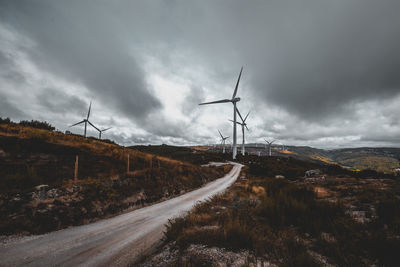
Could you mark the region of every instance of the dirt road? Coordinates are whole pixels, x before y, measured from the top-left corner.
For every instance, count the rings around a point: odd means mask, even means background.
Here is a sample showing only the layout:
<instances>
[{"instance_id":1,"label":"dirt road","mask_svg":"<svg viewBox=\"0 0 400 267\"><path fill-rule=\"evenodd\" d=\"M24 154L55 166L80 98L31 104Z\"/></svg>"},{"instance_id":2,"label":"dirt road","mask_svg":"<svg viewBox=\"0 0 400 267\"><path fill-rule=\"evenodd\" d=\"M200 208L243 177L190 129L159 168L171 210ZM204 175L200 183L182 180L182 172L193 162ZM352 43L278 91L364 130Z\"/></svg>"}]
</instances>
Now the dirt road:
<instances>
[{"instance_id":1,"label":"dirt road","mask_svg":"<svg viewBox=\"0 0 400 267\"><path fill-rule=\"evenodd\" d=\"M204 200L217 193L221 192L228 187L238 178L242 165L234 164L232 170L225 176L208 184L201 188L180 196L154 205L133 211L125 214L86 225L62 230L39 236L31 237L11 242L4 246L0 247L0 266L75 266L79 265L88 266L125 266L131 263L150 250L159 242L168 219L179 216L190 210L196 202Z\"/></svg>"}]
</instances>

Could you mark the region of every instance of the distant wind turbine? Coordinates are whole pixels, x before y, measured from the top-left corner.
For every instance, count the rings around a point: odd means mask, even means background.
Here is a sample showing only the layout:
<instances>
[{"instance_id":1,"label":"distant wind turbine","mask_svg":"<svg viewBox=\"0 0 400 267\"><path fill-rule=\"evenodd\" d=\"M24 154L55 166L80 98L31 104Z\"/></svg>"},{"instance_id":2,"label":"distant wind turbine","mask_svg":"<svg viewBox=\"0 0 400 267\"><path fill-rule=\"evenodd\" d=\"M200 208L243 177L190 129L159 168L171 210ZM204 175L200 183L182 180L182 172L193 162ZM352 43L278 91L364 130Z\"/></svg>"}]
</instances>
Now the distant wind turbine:
<instances>
[{"instance_id":1,"label":"distant wind turbine","mask_svg":"<svg viewBox=\"0 0 400 267\"><path fill-rule=\"evenodd\" d=\"M221 144L223 147L223 153L225 153L225 143L226 139L230 138L228 137L230 136L224 137L219 130L218 131L221 137Z\"/></svg>"},{"instance_id":2,"label":"distant wind turbine","mask_svg":"<svg viewBox=\"0 0 400 267\"><path fill-rule=\"evenodd\" d=\"M235 122L240 125L241 125L242 131L242 154L244 157L245 153L245 128L246 128L248 132L249 130L247 126L246 121L250 112L251 111L249 111L244 119L243 118L240 113L238 109L236 107L236 110L242 122ZM231 121L233 122L234 121L230 120Z\"/></svg>"},{"instance_id":3,"label":"distant wind turbine","mask_svg":"<svg viewBox=\"0 0 400 267\"><path fill-rule=\"evenodd\" d=\"M109 128L99 130L99 139L101 139L101 137L102 133L112 128L113 127L109 127Z\"/></svg>"},{"instance_id":4,"label":"distant wind turbine","mask_svg":"<svg viewBox=\"0 0 400 267\"><path fill-rule=\"evenodd\" d=\"M226 103L231 102L233 105L233 122L234 120L233 127L233 149L232 156L233 154L233 159L236 159L237 151L236 134L237 136L236 129L236 103L240 101L240 98L236 96L243 68L243 66L240 71L240 73L237 82L233 95L231 99L226 99L210 102L201 103L198 105L217 104L222 103Z\"/></svg>"},{"instance_id":5,"label":"distant wind turbine","mask_svg":"<svg viewBox=\"0 0 400 267\"><path fill-rule=\"evenodd\" d=\"M276 141L275 140L271 141L270 142L265 139L264 139L267 144L268 144L269 152L269 156L273 155L272 154L271 152L271 148L272 144Z\"/></svg>"},{"instance_id":6,"label":"distant wind turbine","mask_svg":"<svg viewBox=\"0 0 400 267\"><path fill-rule=\"evenodd\" d=\"M90 102L88 113L86 119L84 119L81 121L70 126L68 127L71 127L84 123L84 137L86 137L87 127L87 123L88 123L94 128L98 131L100 131L97 127L90 122L89 119L91 108L91 106L92 102Z\"/></svg>"}]
</instances>

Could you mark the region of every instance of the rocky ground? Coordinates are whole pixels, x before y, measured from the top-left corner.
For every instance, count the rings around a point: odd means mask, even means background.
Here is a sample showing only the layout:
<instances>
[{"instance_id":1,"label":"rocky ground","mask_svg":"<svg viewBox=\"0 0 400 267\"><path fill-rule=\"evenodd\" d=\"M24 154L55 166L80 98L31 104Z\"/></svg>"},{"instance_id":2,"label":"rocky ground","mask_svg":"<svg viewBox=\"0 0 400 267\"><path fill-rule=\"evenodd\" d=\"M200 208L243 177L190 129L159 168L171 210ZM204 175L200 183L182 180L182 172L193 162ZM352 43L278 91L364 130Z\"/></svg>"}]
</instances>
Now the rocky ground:
<instances>
[{"instance_id":1,"label":"rocky ground","mask_svg":"<svg viewBox=\"0 0 400 267\"><path fill-rule=\"evenodd\" d=\"M202 173L202 168L198 166L198 171L193 172L183 166L180 170L155 169L121 176L117 179L90 179L80 180L75 183L71 181L63 185L53 188L47 185L40 185L30 192L7 194L0 194L0 211L2 215L0 219L0 234L39 234L61 229L71 226L84 224L156 203L190 191L206 183L222 176L229 171L230 167L226 166L206 168L207 172ZM191 181L189 174L196 177L197 181Z\"/></svg>"},{"instance_id":2,"label":"rocky ground","mask_svg":"<svg viewBox=\"0 0 400 267\"><path fill-rule=\"evenodd\" d=\"M225 193L197 207L186 217L177 219L169 224L164 243L157 252L144 260L141 266L398 266L400 260L398 253L400 246L400 183L393 179L356 178L348 175L332 175L321 171L313 173L308 177L300 177L288 181L282 174L271 177L254 176L247 169L236 183Z\"/></svg>"}]
</instances>

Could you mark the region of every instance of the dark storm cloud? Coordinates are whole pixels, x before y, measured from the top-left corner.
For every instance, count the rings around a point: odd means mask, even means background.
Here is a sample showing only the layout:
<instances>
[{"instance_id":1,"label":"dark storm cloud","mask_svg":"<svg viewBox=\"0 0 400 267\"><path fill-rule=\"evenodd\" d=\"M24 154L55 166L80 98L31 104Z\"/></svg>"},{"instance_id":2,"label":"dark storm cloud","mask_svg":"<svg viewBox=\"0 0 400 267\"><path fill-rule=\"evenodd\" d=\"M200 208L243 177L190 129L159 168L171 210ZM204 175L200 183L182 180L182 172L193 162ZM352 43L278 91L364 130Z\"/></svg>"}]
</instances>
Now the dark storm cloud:
<instances>
[{"instance_id":1,"label":"dark storm cloud","mask_svg":"<svg viewBox=\"0 0 400 267\"><path fill-rule=\"evenodd\" d=\"M206 113L197 109L197 103L210 98L206 93L215 90L216 95L225 95L228 87L233 89L240 66L245 66L238 96L242 97L240 107L253 109L251 117L262 119L259 136L266 134L283 139L307 140L355 135L372 141L390 139L398 133L366 135L370 128L384 119L395 128L399 124L397 107L379 113L383 106L394 103L400 92L400 15L400 0L346 0L324 1L319 0L223 1L6 1L0 1L0 21L10 29L33 40L33 45L20 47L38 67L72 84L83 84L90 90L89 96L76 96L80 99L93 97L98 99L117 115L138 122L139 127L149 132L149 137L136 137L144 142L164 138L195 140L197 129L209 125L197 125L197 118ZM154 57L165 77L182 75L182 79L191 90L179 108L191 123L184 123L167 117L158 99L154 95L148 79L155 70L145 65ZM256 109L263 110L261 106L281 110L291 118L281 122L282 117L258 113ZM41 103L48 111L55 107L51 99L59 97L51 92ZM361 104L375 100L368 110L360 109ZM0 60L10 67L7 56L0 55ZM287 128L271 127L277 121ZM375 116L363 112L376 109Z\"/></svg>"},{"instance_id":2,"label":"dark storm cloud","mask_svg":"<svg viewBox=\"0 0 400 267\"><path fill-rule=\"evenodd\" d=\"M13 56L7 54L2 51L0 46L0 76L7 80L16 83L25 83L26 81L25 77L22 75L20 73L16 67L11 57Z\"/></svg>"},{"instance_id":3,"label":"dark storm cloud","mask_svg":"<svg viewBox=\"0 0 400 267\"><path fill-rule=\"evenodd\" d=\"M88 103L86 103L77 96L69 95L63 92L59 89L49 88L44 88L41 93L36 96L38 103L44 107L48 110L55 113L71 113L80 114L83 116L87 113L88 109Z\"/></svg>"},{"instance_id":4,"label":"dark storm cloud","mask_svg":"<svg viewBox=\"0 0 400 267\"><path fill-rule=\"evenodd\" d=\"M274 49L269 57L275 65L263 65L269 68L263 79L257 80L257 87L265 86L264 97L307 119L321 119L327 116L340 116L349 111L339 112L353 101L362 101L367 99L388 98L395 96L400 92L400 76L396 73L400 66L400 56L399 52L400 38L399 17L396 10L400 9L400 2L385 1L379 2L373 1L348 1L339 5L331 3L316 5L309 10L310 6L294 5L287 10L291 18L290 27L281 27L275 44L280 41L280 45ZM278 24L282 24L284 20L277 20Z\"/></svg>"},{"instance_id":5,"label":"dark storm cloud","mask_svg":"<svg viewBox=\"0 0 400 267\"><path fill-rule=\"evenodd\" d=\"M191 116L193 119L197 119L197 116L200 111L199 107L198 106L199 103L204 102L205 96L203 89L198 86L194 85L190 87L190 91L188 95L185 98L182 105L182 111L184 115Z\"/></svg>"},{"instance_id":6,"label":"dark storm cloud","mask_svg":"<svg viewBox=\"0 0 400 267\"><path fill-rule=\"evenodd\" d=\"M242 64L245 68L244 74L250 82L252 93L252 99L284 108L302 119L321 121L330 117L349 116L354 110L350 105L356 102L379 98L388 99L400 93L400 76L398 72L400 65L400 17L398 13L400 1L353 0L323 1L318 0L288 1L279 1L258 2L238 1L214 1L197 3L176 1L169 2L171 15L163 18L163 37L170 52L176 50L188 52L190 64L205 64L213 81L227 84L232 83L232 76ZM164 11L161 4L154 12L158 14ZM157 32L158 26L151 29ZM166 37L166 32L171 34Z\"/></svg>"},{"instance_id":7,"label":"dark storm cloud","mask_svg":"<svg viewBox=\"0 0 400 267\"><path fill-rule=\"evenodd\" d=\"M7 99L5 95L2 95L1 91L0 94L0 117L3 118L10 118L14 120L17 120L25 117L25 113L22 111L17 107L16 107L15 103L10 103Z\"/></svg>"},{"instance_id":8,"label":"dark storm cloud","mask_svg":"<svg viewBox=\"0 0 400 267\"><path fill-rule=\"evenodd\" d=\"M99 98L122 112L127 116L141 119L154 109L160 107L159 101L150 94L144 79L145 75L143 70L139 67L131 46L131 40L126 39L126 33L120 26L117 16L113 17L109 14L111 10L97 4L89 5L83 2L25 1L9 1L0 6L1 21L10 25L19 32L29 36L35 43L34 49L27 51L38 66L71 82L83 83L90 91L93 97Z\"/></svg>"}]
</instances>

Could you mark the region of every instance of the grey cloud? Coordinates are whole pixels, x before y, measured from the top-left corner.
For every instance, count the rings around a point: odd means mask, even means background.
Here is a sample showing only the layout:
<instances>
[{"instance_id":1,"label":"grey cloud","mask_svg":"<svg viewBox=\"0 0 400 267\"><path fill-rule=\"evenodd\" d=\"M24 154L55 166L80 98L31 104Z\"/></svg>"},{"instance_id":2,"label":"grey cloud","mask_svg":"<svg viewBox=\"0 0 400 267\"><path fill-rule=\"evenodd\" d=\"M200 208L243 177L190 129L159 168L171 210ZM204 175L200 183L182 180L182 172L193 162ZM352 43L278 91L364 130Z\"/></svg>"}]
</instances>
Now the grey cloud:
<instances>
[{"instance_id":1,"label":"grey cloud","mask_svg":"<svg viewBox=\"0 0 400 267\"><path fill-rule=\"evenodd\" d=\"M234 85L240 66L244 65L243 81L239 93L243 102L252 100L250 106L264 106L283 109L292 119L286 122L287 130L274 129L269 126L280 118L254 112L251 116L260 117L269 125L259 130L260 135L269 134L285 139L294 139L303 141L327 137L355 135L373 139L364 133L369 129L356 124L367 119L361 112L360 105L368 100L379 100L384 104L400 94L400 30L399 1L391 0L341 0L331 1L309 0L297 1L273 0L256 2L240 1L149 1L137 2L125 1L111 2L70 1L66 2L42 1L0 1L0 21L32 39L37 44L32 47L23 47L37 66L70 82L85 84L93 96L115 112L114 116L122 116L133 120L148 132L151 139L164 138L171 140L207 140L196 135L197 103L207 98L204 94L204 88L219 90ZM165 120L160 101L152 95L146 79L153 69L145 70L143 66L147 57L155 57L163 66L165 72L177 75L188 69L202 71L208 81L190 81L191 91L181 108L183 113L191 120L191 124L181 124L172 120ZM396 107L387 112L378 105L372 105L385 118L389 118L393 128L399 123L395 113L399 111ZM375 116L371 119L378 124L381 117ZM137 142L147 141L146 137L138 137ZM52 105L44 103L44 107L51 111ZM393 137L382 135L378 139L390 139ZM342 123L344 119L350 121L349 125ZM192 133L187 134L183 130L190 129Z\"/></svg>"},{"instance_id":2,"label":"grey cloud","mask_svg":"<svg viewBox=\"0 0 400 267\"><path fill-rule=\"evenodd\" d=\"M165 19L162 28L172 35L164 40L172 51L193 51L188 60L192 64L200 63L208 66L212 80L227 84L232 83L232 76L243 63L245 67L244 75L248 75L253 97L263 103L278 105L304 120L322 122L330 117L345 116L354 111L350 105L355 102L378 98L388 99L400 93L400 76L396 73L400 66L400 34L398 10L400 9L400 1L353 0L326 1L308 0L305 1L267 1L256 4L242 1L230 2L210 2L194 3L171 2L171 16ZM154 11L162 13L162 7Z\"/></svg>"},{"instance_id":3,"label":"grey cloud","mask_svg":"<svg viewBox=\"0 0 400 267\"><path fill-rule=\"evenodd\" d=\"M141 125L144 129L154 135L162 137L178 138L182 138L186 137L185 129L186 129L185 125L179 122L174 121L174 118L168 119L161 114L151 114L153 115L148 117L147 121L143 122L144 124Z\"/></svg>"},{"instance_id":4,"label":"grey cloud","mask_svg":"<svg viewBox=\"0 0 400 267\"><path fill-rule=\"evenodd\" d=\"M88 107L88 103L86 103L77 96L69 95L63 92L59 89L49 88L44 88L41 93L36 96L38 103L44 107L49 111L56 113L69 113L82 114L82 117L87 111Z\"/></svg>"},{"instance_id":5,"label":"grey cloud","mask_svg":"<svg viewBox=\"0 0 400 267\"><path fill-rule=\"evenodd\" d=\"M0 117L4 118L8 117L14 120L16 120L21 119L26 117L26 115L23 111L19 109L15 103L10 103L7 99L5 95L3 95L0 91Z\"/></svg>"},{"instance_id":6,"label":"grey cloud","mask_svg":"<svg viewBox=\"0 0 400 267\"><path fill-rule=\"evenodd\" d=\"M0 75L2 78L17 84L21 83L25 83L26 81L25 77L20 73L15 65L15 63L10 55L2 51L0 46Z\"/></svg>"},{"instance_id":7,"label":"grey cloud","mask_svg":"<svg viewBox=\"0 0 400 267\"><path fill-rule=\"evenodd\" d=\"M36 44L33 50L27 51L37 65L44 69L70 81L81 83L87 86L93 96L100 98L103 102L108 103L127 116L138 119L145 117L151 111L160 107L160 102L148 92L145 80L145 74L137 61L133 52L133 41L126 38L128 32L120 27L117 16L113 17L109 15L110 10L101 5L82 3L45 1L37 2L26 1L16 2L11 1L1 5L0 12L3 22L8 24L18 31L28 35Z\"/></svg>"},{"instance_id":8,"label":"grey cloud","mask_svg":"<svg viewBox=\"0 0 400 267\"><path fill-rule=\"evenodd\" d=\"M204 92L202 88L198 86L191 86L190 91L186 98L185 98L182 106L182 110L183 114L184 114L191 117L192 118L192 122L196 121L199 114L199 108L198 104L202 102L204 102L205 97Z\"/></svg>"}]
</instances>

